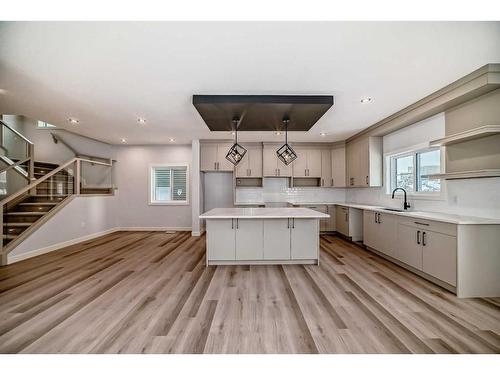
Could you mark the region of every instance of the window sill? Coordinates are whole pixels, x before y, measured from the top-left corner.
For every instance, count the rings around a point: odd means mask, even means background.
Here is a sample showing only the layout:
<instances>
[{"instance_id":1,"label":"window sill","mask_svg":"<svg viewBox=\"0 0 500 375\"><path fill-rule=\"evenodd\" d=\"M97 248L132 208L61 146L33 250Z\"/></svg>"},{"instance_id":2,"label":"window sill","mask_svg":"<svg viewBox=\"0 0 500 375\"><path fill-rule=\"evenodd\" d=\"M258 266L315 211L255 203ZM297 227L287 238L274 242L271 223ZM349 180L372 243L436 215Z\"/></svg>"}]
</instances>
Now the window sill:
<instances>
[{"instance_id":1,"label":"window sill","mask_svg":"<svg viewBox=\"0 0 500 375\"><path fill-rule=\"evenodd\" d=\"M148 205L153 206L188 206L190 202L186 201L180 201L178 202L149 202Z\"/></svg>"}]
</instances>

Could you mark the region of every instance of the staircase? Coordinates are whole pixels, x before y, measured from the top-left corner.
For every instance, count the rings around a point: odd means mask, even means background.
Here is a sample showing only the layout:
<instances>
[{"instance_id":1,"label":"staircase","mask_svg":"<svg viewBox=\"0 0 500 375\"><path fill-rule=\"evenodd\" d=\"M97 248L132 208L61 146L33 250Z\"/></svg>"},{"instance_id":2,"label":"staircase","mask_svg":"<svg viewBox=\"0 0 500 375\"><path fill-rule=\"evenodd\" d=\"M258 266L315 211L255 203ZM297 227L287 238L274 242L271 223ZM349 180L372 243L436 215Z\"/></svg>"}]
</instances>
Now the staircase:
<instances>
[{"instance_id":1,"label":"staircase","mask_svg":"<svg viewBox=\"0 0 500 375\"><path fill-rule=\"evenodd\" d=\"M60 202L65 198L74 193L74 177L68 174L66 170L61 170L47 180L42 182L35 187L36 194L23 196L18 200L14 201L10 207L8 206L4 213L3 222L3 247L15 239L53 209ZM34 177L38 179L51 172L59 166L52 163L34 162Z\"/></svg>"}]
</instances>

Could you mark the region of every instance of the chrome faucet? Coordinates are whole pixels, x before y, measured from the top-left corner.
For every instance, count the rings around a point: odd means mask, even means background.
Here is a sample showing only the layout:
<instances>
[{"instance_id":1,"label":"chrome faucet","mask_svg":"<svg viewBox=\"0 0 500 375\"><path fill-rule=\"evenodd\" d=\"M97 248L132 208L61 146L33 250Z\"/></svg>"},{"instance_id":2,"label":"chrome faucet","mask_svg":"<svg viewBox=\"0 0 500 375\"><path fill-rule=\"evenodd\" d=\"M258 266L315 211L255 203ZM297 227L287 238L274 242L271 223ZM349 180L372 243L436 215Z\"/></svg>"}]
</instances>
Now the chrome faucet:
<instances>
[{"instance_id":1,"label":"chrome faucet","mask_svg":"<svg viewBox=\"0 0 500 375\"><path fill-rule=\"evenodd\" d=\"M395 188L392 193L392 199L394 199L395 193L398 190L402 190L404 193L404 206L403 204L404 210L408 210L406 209L410 208L410 204L407 201L407 194L405 189L401 188Z\"/></svg>"}]
</instances>

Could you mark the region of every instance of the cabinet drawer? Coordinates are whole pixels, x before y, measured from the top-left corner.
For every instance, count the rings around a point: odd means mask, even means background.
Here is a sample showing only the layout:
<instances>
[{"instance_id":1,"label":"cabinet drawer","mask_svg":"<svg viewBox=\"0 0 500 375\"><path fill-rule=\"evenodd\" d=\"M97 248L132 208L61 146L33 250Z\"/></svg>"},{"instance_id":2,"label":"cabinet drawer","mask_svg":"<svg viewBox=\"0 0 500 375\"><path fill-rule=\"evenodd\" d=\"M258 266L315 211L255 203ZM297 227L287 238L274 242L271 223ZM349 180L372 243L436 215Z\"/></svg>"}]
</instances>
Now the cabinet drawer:
<instances>
[{"instance_id":1,"label":"cabinet drawer","mask_svg":"<svg viewBox=\"0 0 500 375\"><path fill-rule=\"evenodd\" d=\"M456 236L457 232L457 225L448 223L430 220L416 218L406 217L399 216L398 222L402 224L412 226L419 229L432 231L445 234L452 236Z\"/></svg>"}]
</instances>

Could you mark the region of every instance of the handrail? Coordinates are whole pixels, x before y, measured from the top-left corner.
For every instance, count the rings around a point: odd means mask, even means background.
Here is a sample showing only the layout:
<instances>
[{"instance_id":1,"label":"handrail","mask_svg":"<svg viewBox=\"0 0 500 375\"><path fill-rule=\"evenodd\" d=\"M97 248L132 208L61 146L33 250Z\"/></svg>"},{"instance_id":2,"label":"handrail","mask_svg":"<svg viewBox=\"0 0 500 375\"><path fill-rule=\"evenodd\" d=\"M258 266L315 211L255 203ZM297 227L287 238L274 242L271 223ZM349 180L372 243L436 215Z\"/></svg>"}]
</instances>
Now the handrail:
<instances>
[{"instance_id":1,"label":"handrail","mask_svg":"<svg viewBox=\"0 0 500 375\"><path fill-rule=\"evenodd\" d=\"M32 142L19 132L13 128L11 127L2 120L0 120L0 124L6 127L13 132L22 139L26 142L31 145L33 145L33 142Z\"/></svg>"},{"instance_id":2,"label":"handrail","mask_svg":"<svg viewBox=\"0 0 500 375\"><path fill-rule=\"evenodd\" d=\"M13 164L9 164L6 168L0 170L0 173L6 172L8 170L12 168L14 168L31 160L31 157L29 157L25 159L14 163ZM27 177L27 172L26 175L25 177ZM24 174L23 175L24 177Z\"/></svg>"},{"instance_id":3,"label":"handrail","mask_svg":"<svg viewBox=\"0 0 500 375\"><path fill-rule=\"evenodd\" d=\"M88 159L78 158L75 157L48 173L38 179L32 183L26 186L22 189L0 201L0 207L6 204L34 188L39 184L50 178L73 163L80 161L81 162L86 162L112 167L113 165L111 164L89 160Z\"/></svg>"},{"instance_id":4,"label":"handrail","mask_svg":"<svg viewBox=\"0 0 500 375\"><path fill-rule=\"evenodd\" d=\"M78 158L87 158L92 159L92 158L104 160L108 160L112 161L112 159L109 159L101 157L83 154L79 153L62 138L57 134L52 132L50 133L53 139L56 144L60 142L65 146Z\"/></svg>"}]
</instances>

